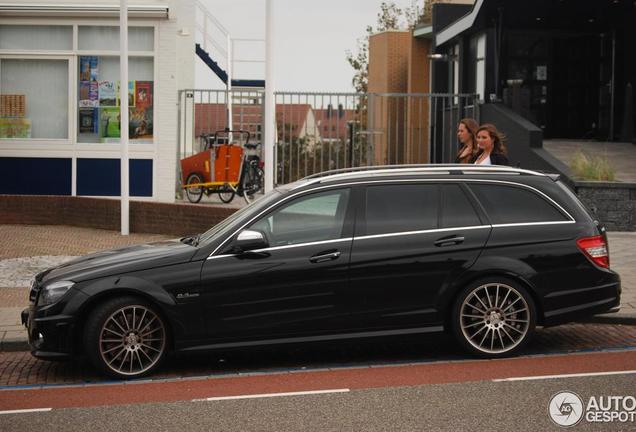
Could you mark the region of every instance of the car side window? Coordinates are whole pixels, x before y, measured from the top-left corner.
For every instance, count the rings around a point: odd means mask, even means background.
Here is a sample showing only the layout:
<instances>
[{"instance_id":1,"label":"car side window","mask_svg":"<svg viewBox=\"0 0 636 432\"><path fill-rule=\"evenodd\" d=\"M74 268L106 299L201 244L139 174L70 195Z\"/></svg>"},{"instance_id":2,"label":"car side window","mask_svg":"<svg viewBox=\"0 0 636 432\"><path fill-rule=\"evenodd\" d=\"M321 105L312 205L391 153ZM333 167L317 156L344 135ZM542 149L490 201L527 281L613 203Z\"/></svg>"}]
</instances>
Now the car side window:
<instances>
[{"instance_id":1,"label":"car side window","mask_svg":"<svg viewBox=\"0 0 636 432\"><path fill-rule=\"evenodd\" d=\"M503 185L487 184L470 184L469 186L483 206L493 224L525 223L567 221L566 216L560 212L557 208L545 199L533 191L519 187Z\"/></svg>"},{"instance_id":2,"label":"car side window","mask_svg":"<svg viewBox=\"0 0 636 432\"><path fill-rule=\"evenodd\" d=\"M450 228L459 227L478 226L482 224L477 213L473 206L466 196L464 192L458 184L445 184L441 186L441 228Z\"/></svg>"},{"instance_id":3,"label":"car side window","mask_svg":"<svg viewBox=\"0 0 636 432\"><path fill-rule=\"evenodd\" d=\"M341 237L351 189L345 189L333 190L301 196L280 207L252 224L247 229L257 230L264 233L271 247L337 239Z\"/></svg>"},{"instance_id":4,"label":"car side window","mask_svg":"<svg viewBox=\"0 0 636 432\"><path fill-rule=\"evenodd\" d=\"M434 229L438 228L438 186L434 184L396 184L394 185L368 186L366 190L366 235L372 235Z\"/></svg>"}]
</instances>

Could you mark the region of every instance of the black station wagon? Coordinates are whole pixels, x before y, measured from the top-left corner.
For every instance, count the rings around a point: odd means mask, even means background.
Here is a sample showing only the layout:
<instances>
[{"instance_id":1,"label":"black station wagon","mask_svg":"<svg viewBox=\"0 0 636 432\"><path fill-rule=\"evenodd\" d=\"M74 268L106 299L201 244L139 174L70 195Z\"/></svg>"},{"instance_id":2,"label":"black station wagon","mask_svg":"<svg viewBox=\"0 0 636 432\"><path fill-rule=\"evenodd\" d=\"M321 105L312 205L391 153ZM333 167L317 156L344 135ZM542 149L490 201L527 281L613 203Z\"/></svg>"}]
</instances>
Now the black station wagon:
<instances>
[{"instance_id":1,"label":"black station wagon","mask_svg":"<svg viewBox=\"0 0 636 432\"><path fill-rule=\"evenodd\" d=\"M548 326L619 308L621 291L619 275L610 269L606 234L566 185L553 175L505 167L440 165L363 168L323 173L277 188L201 235L91 254L36 275L30 294L30 306L22 315L34 356L53 360L85 354L99 370L119 378L136 377L153 371L169 351L186 352L263 345L434 332L448 329L471 354L486 357L507 356L522 348L537 325Z\"/></svg>"}]
</instances>

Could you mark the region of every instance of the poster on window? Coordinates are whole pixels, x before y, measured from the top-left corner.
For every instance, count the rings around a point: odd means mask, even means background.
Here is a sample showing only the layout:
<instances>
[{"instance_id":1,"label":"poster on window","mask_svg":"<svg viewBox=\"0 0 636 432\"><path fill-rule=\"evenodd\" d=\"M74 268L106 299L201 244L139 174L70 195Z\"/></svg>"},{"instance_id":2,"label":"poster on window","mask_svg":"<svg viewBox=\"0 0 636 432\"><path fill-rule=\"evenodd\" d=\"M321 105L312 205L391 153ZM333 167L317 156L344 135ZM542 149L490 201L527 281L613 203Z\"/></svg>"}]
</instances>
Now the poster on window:
<instances>
[{"instance_id":1,"label":"poster on window","mask_svg":"<svg viewBox=\"0 0 636 432\"><path fill-rule=\"evenodd\" d=\"M142 108L138 106L129 110L129 138L134 139L151 139L153 136L153 111L152 107L146 107Z\"/></svg>"},{"instance_id":2,"label":"poster on window","mask_svg":"<svg viewBox=\"0 0 636 432\"><path fill-rule=\"evenodd\" d=\"M30 119L22 118L0 118L0 138L31 138L31 123Z\"/></svg>"},{"instance_id":3,"label":"poster on window","mask_svg":"<svg viewBox=\"0 0 636 432\"><path fill-rule=\"evenodd\" d=\"M80 81L80 87L79 92L80 94L79 107L99 107L98 84L96 81Z\"/></svg>"},{"instance_id":4,"label":"poster on window","mask_svg":"<svg viewBox=\"0 0 636 432\"><path fill-rule=\"evenodd\" d=\"M96 133L98 125L97 118L97 108L84 108L79 110L79 129L81 133Z\"/></svg>"},{"instance_id":5,"label":"poster on window","mask_svg":"<svg viewBox=\"0 0 636 432\"><path fill-rule=\"evenodd\" d=\"M88 81L97 80L98 70L98 56L80 56L79 60L80 72L79 76L80 81Z\"/></svg>"},{"instance_id":6,"label":"poster on window","mask_svg":"<svg viewBox=\"0 0 636 432\"><path fill-rule=\"evenodd\" d=\"M114 81L99 81L98 85L99 87L98 93L99 95L99 106L101 107L116 106L117 103L116 98L116 90Z\"/></svg>"},{"instance_id":7,"label":"poster on window","mask_svg":"<svg viewBox=\"0 0 636 432\"><path fill-rule=\"evenodd\" d=\"M152 107L153 101L153 81L136 81L135 85L136 99L136 107L143 108Z\"/></svg>"},{"instance_id":8,"label":"poster on window","mask_svg":"<svg viewBox=\"0 0 636 432\"><path fill-rule=\"evenodd\" d=\"M135 105L135 81L129 81L128 84L128 106L130 107L134 107ZM120 83L118 80L117 85L117 94L116 92L117 100L117 106L121 105L120 104Z\"/></svg>"},{"instance_id":9,"label":"poster on window","mask_svg":"<svg viewBox=\"0 0 636 432\"><path fill-rule=\"evenodd\" d=\"M120 138L120 117L118 108L102 108L100 118L100 132L104 142L108 142L108 138Z\"/></svg>"}]
</instances>

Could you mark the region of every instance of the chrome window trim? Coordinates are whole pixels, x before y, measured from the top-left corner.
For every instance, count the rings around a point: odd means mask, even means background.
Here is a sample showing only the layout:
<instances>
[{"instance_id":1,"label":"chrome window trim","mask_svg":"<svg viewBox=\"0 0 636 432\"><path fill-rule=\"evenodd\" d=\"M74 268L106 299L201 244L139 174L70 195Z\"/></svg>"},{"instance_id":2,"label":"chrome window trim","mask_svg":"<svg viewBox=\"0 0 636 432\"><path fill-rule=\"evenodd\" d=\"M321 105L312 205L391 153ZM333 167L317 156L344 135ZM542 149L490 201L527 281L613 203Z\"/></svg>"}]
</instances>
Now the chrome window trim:
<instances>
[{"instance_id":1,"label":"chrome window trim","mask_svg":"<svg viewBox=\"0 0 636 432\"><path fill-rule=\"evenodd\" d=\"M489 229L492 227L489 225L481 225L479 226L468 226L426 230L410 231L380 234L369 235L354 237L354 241L357 240L363 240L380 238L401 236L414 235L433 233L440 232L444 232L460 230L470 230L483 229L487 228Z\"/></svg>"},{"instance_id":2,"label":"chrome window trim","mask_svg":"<svg viewBox=\"0 0 636 432\"><path fill-rule=\"evenodd\" d=\"M527 226L553 225L570 224L577 223L573 220L568 221L557 221L535 222L518 223L498 224L493 224L492 227L495 228L504 227Z\"/></svg>"},{"instance_id":3,"label":"chrome window trim","mask_svg":"<svg viewBox=\"0 0 636 432\"><path fill-rule=\"evenodd\" d=\"M402 183L421 183L432 182L439 183L443 182L456 183L489 183L504 184L522 187L533 191L546 199L571 220L567 221L551 221L505 224L484 225L490 227L523 226L575 223L576 221L568 212L551 198L542 192L535 188L518 182L499 180L479 179L464 179L460 178L446 179L435 178L431 179L411 179L371 180L361 180L345 183L333 184L316 187L301 191L296 192L272 204L258 213L243 224L230 235L218 246L209 254L208 259L215 259L214 254L220 250L227 242L243 229L255 220L275 207L283 203L296 197L324 190L351 187L361 185L383 183L381 184ZM234 256L225 254L216 257ZM467 229L461 227L451 229ZM361 238L355 236L353 240ZM391 234L400 234L398 233L388 233Z\"/></svg>"},{"instance_id":4,"label":"chrome window trim","mask_svg":"<svg viewBox=\"0 0 636 432\"><path fill-rule=\"evenodd\" d=\"M347 238L342 238L334 239L312 242L301 243L288 245L277 246L266 248L253 250L252 252L266 252L301 247L318 245L336 243L348 241L352 241L353 240L352 236ZM210 256L206 259L209 260L220 258L237 256L239 254L222 254L224 255Z\"/></svg>"}]
</instances>

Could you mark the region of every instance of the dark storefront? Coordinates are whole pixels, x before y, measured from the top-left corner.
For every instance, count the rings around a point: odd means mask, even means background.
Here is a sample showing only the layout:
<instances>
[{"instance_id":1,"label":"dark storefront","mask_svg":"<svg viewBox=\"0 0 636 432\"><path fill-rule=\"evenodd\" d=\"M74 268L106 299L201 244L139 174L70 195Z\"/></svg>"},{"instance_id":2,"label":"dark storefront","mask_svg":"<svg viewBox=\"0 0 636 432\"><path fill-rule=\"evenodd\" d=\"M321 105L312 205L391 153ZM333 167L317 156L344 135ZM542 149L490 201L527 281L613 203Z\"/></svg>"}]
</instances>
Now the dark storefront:
<instances>
[{"instance_id":1,"label":"dark storefront","mask_svg":"<svg viewBox=\"0 0 636 432\"><path fill-rule=\"evenodd\" d=\"M437 53L446 54L446 61L436 62L432 90L438 92L479 93L484 102L503 104L541 129L545 138L592 139L615 141L632 141L634 137L633 87L636 83L636 0L477 0L473 6L438 4L434 6L434 30Z\"/></svg>"}]
</instances>

